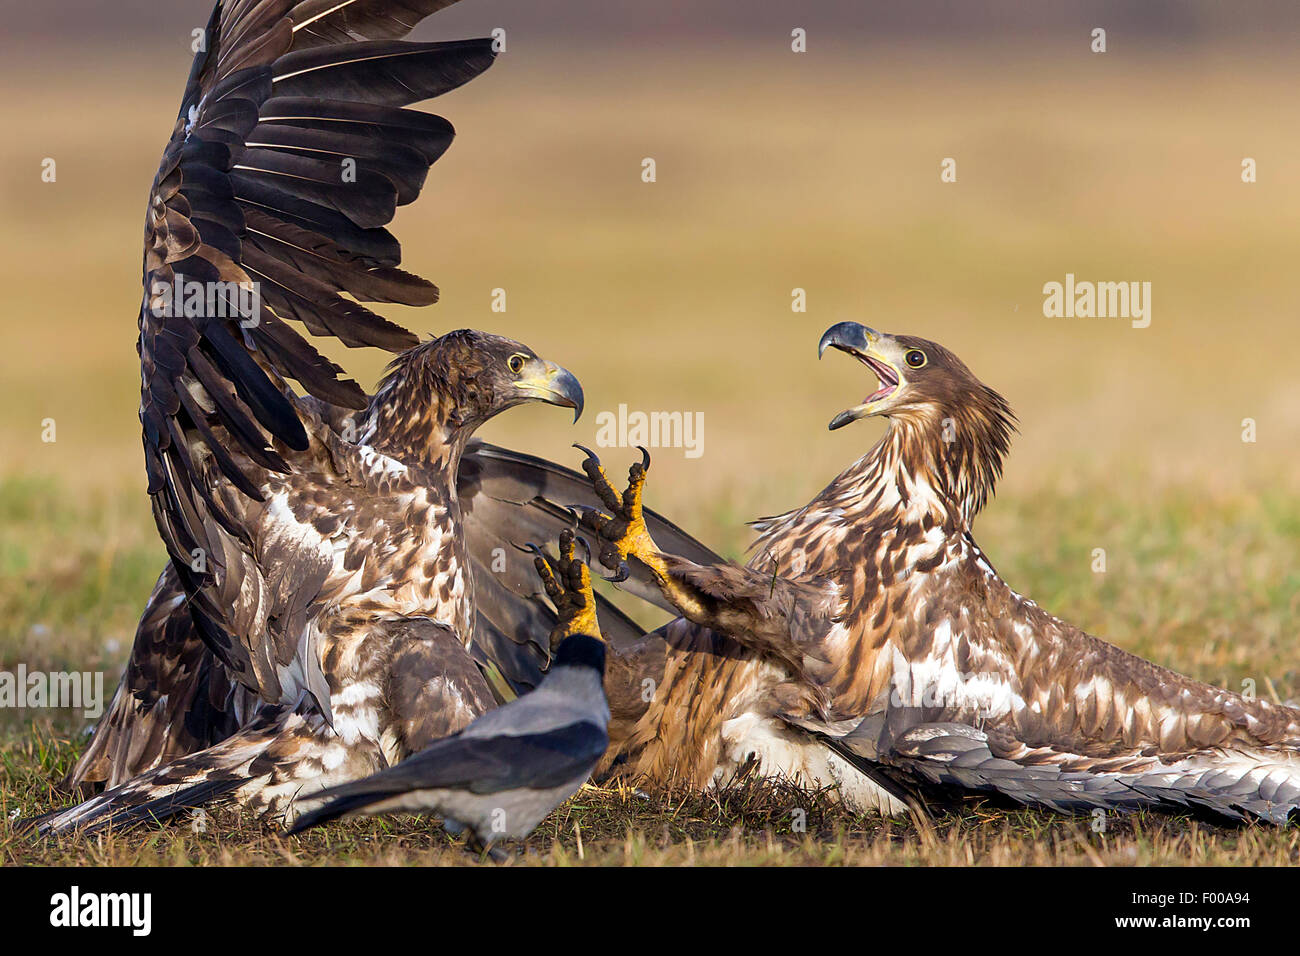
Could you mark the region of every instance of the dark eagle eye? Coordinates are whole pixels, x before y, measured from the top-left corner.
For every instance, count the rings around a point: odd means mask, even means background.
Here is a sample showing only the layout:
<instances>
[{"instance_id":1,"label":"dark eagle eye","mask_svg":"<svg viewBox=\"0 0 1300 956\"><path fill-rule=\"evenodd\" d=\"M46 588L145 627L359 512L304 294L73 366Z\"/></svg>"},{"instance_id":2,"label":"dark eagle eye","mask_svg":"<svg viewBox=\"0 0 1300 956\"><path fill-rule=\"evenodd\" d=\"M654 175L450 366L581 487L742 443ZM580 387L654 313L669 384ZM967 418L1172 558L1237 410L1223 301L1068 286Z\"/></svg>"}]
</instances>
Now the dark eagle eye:
<instances>
[{"instance_id":1,"label":"dark eagle eye","mask_svg":"<svg viewBox=\"0 0 1300 956\"><path fill-rule=\"evenodd\" d=\"M910 349L905 355L905 361L908 366L913 369L919 369L925 366L927 359L926 355L922 351L915 349Z\"/></svg>"},{"instance_id":2,"label":"dark eagle eye","mask_svg":"<svg viewBox=\"0 0 1300 956\"><path fill-rule=\"evenodd\" d=\"M507 363L509 370L513 373L517 374L522 371L525 363L525 356L517 352L509 358Z\"/></svg>"}]
</instances>

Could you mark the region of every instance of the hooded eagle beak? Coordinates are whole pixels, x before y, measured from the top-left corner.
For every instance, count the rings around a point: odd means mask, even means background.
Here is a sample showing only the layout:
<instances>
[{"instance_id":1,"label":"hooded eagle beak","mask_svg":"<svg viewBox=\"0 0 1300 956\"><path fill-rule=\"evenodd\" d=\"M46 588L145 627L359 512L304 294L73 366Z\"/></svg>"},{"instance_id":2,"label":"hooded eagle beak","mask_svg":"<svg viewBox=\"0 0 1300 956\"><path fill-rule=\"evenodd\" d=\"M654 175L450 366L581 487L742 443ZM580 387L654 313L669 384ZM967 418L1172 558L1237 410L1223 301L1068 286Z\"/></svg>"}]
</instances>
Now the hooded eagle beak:
<instances>
[{"instance_id":1,"label":"hooded eagle beak","mask_svg":"<svg viewBox=\"0 0 1300 956\"><path fill-rule=\"evenodd\" d=\"M539 371L514 383L515 387L521 389L527 398L559 406L573 408L575 412L574 422L580 418L584 405L584 393L579 381L572 373L562 367L548 361L541 361Z\"/></svg>"},{"instance_id":2,"label":"hooded eagle beak","mask_svg":"<svg viewBox=\"0 0 1300 956\"><path fill-rule=\"evenodd\" d=\"M894 393L900 384L902 377L878 349L882 336L879 332L856 322L841 322L828 329L821 338L819 344L819 358L832 347L852 355L873 371L882 386L860 404L839 413L829 423L829 430L835 430L854 421L873 415L879 410L879 403Z\"/></svg>"}]
</instances>

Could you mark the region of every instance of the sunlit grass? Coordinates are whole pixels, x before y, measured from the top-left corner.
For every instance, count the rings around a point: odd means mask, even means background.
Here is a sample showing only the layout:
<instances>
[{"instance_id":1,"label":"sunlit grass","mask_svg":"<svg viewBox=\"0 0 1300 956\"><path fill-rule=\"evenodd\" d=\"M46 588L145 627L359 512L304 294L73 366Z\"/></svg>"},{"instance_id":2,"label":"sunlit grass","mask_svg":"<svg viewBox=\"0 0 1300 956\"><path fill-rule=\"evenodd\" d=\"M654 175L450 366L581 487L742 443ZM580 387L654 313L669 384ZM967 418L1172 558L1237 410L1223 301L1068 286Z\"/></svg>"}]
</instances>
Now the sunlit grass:
<instances>
[{"instance_id":1,"label":"sunlit grass","mask_svg":"<svg viewBox=\"0 0 1300 956\"><path fill-rule=\"evenodd\" d=\"M1294 865L1300 861L1300 830L1248 826L1229 829L1189 818L1144 813L1106 818L1101 829L1096 819L988 806L980 802L937 814L920 831L909 822L848 813L825 793L809 793L778 785L744 785L712 794L610 790L587 787L547 818L527 840L511 844L508 865L564 866L691 865L733 866L870 865L1132 866L1167 865ZM480 861L428 820L410 816L364 819L317 828L290 838L249 815L226 810L156 828L78 839L35 841L13 830L7 818L15 808L26 812L49 801L46 779L66 767L70 747L38 736L2 757L7 774L0 784L0 864L47 863L66 865L469 865Z\"/></svg>"},{"instance_id":2,"label":"sunlit grass","mask_svg":"<svg viewBox=\"0 0 1300 956\"><path fill-rule=\"evenodd\" d=\"M73 493L51 481L10 478L0 482L0 669L13 671L21 661L31 670L106 671L106 693L110 693L131 644L137 618L163 564L165 553L155 532L146 499L126 491L85 491ZM26 712L0 708L0 726L27 720Z\"/></svg>"},{"instance_id":3,"label":"sunlit grass","mask_svg":"<svg viewBox=\"0 0 1300 956\"><path fill-rule=\"evenodd\" d=\"M1138 654L1239 691L1249 679L1260 696L1300 697L1296 653L1297 589L1295 539L1275 533L1300 519L1300 506L1278 494L1210 500L1186 489L1168 488L1135 502L1044 493L1025 502L999 501L983 523L981 539L1003 576L1046 607ZM987 808L940 816L924 835L907 823L848 814L829 800L785 793L641 798L585 791L528 840L518 863L547 865L602 864L955 864L1285 864L1297 861L1297 833L1254 827L1236 831L1154 814L1114 820L1107 835L1093 833L1090 820ZM128 636L163 558L143 502L131 494L91 505L59 491L11 481L0 488L3 553L25 573L4 576L0 600L7 622L0 665L104 670L110 693L129 645ZM432 825L407 819L330 827L300 840L285 839L255 820L230 811L217 814L197 834L189 821L122 837L32 845L0 827L0 860L75 864L468 863L474 860ZM10 712L0 719L0 818L50 809L68 800L51 789L84 745L85 720L74 712ZM719 506L700 532L735 554L743 542L730 507ZM809 831L791 830L793 808L808 811ZM1092 571L1095 547L1106 548L1107 572ZM59 588L46 587L41 568L60 568ZM106 536L115 542L107 559L101 549Z\"/></svg>"}]
</instances>

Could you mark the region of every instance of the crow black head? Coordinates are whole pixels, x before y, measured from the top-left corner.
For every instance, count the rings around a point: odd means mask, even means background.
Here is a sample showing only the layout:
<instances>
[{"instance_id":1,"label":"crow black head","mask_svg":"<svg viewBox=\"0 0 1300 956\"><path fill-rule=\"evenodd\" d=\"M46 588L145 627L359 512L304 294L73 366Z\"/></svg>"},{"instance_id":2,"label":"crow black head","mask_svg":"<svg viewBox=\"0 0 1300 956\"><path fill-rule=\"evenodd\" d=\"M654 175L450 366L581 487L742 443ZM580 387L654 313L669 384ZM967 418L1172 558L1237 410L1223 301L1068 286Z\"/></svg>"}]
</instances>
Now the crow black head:
<instances>
[{"instance_id":1,"label":"crow black head","mask_svg":"<svg viewBox=\"0 0 1300 956\"><path fill-rule=\"evenodd\" d=\"M552 662L551 668L564 666L592 668L603 676L605 670L606 650L604 643L595 637L582 634L575 634L566 638L558 647Z\"/></svg>"}]
</instances>

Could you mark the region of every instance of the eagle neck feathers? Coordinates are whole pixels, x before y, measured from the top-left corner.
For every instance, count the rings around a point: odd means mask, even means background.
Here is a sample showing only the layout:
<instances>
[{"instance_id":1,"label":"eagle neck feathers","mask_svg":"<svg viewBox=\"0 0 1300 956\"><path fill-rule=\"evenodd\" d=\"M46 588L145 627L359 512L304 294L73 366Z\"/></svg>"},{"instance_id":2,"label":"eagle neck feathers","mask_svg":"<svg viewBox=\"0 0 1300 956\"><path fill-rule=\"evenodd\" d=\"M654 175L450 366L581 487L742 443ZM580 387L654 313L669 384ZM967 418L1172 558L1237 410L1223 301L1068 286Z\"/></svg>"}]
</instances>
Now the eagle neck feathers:
<instances>
[{"instance_id":1,"label":"eagle neck feathers","mask_svg":"<svg viewBox=\"0 0 1300 956\"><path fill-rule=\"evenodd\" d=\"M944 408L927 405L903 415L891 417L886 435L864 462L878 455L916 488L930 491L940 509L959 517L967 529L995 491L1015 427L1015 417L1006 401L993 390L981 386L969 400Z\"/></svg>"},{"instance_id":2,"label":"eagle neck feathers","mask_svg":"<svg viewBox=\"0 0 1300 956\"><path fill-rule=\"evenodd\" d=\"M940 525L969 531L975 516L994 493L1016 420L1005 400L988 388L976 400L950 411L928 406L889 418L887 431L867 454L849 466L807 505L786 514L753 522L760 535L754 548L762 554L772 547L825 526L881 534L902 521L916 520L928 527Z\"/></svg>"},{"instance_id":3,"label":"eagle neck feathers","mask_svg":"<svg viewBox=\"0 0 1300 956\"><path fill-rule=\"evenodd\" d=\"M429 370L414 363L395 364L376 390L360 420L358 431L358 442L406 465L454 476L458 471L461 457L474 429L461 419L455 400Z\"/></svg>"}]
</instances>

